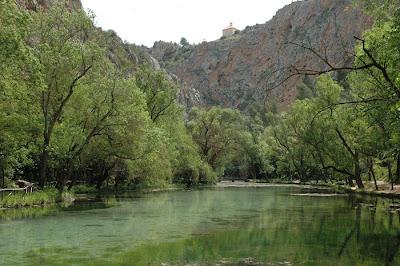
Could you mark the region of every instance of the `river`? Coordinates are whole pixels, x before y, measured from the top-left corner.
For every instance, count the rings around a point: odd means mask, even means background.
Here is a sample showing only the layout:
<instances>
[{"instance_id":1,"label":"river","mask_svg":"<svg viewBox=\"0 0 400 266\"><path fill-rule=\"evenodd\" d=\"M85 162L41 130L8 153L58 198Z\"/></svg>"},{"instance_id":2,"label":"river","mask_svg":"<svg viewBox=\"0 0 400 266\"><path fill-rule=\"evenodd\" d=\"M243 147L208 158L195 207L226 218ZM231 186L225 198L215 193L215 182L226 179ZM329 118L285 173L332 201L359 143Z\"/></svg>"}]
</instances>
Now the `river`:
<instances>
[{"instance_id":1,"label":"river","mask_svg":"<svg viewBox=\"0 0 400 266\"><path fill-rule=\"evenodd\" d=\"M68 207L53 207L46 209L3 211L0 222L0 265L184 265L188 264L205 265L365 265L400 265L400 228L399 201L351 195L340 195L324 190L317 190L309 187L291 186L229 187L225 185L201 190L161 192L145 194L127 193L117 196L103 196L78 202Z\"/></svg>"}]
</instances>

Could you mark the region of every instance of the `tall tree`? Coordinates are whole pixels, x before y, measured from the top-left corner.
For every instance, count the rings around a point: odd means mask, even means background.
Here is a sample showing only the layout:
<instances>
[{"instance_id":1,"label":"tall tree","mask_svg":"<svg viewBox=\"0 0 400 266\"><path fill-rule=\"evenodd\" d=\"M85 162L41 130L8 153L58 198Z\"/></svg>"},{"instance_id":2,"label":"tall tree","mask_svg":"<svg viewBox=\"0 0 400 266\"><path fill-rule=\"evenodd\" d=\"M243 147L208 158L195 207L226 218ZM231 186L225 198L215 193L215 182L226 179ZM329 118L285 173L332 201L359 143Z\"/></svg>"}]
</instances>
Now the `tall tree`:
<instances>
[{"instance_id":1,"label":"tall tree","mask_svg":"<svg viewBox=\"0 0 400 266\"><path fill-rule=\"evenodd\" d=\"M49 155L53 135L55 127L62 121L65 109L70 102L74 93L81 88L90 73L96 66L101 50L96 43L93 33L94 28L91 19L82 11L71 11L62 3L50 7L47 11L40 11L33 15L31 43L33 47L35 55L39 59L41 66L45 84L39 99L42 112L43 138L40 158L39 185L42 187L46 185Z\"/></svg>"},{"instance_id":2,"label":"tall tree","mask_svg":"<svg viewBox=\"0 0 400 266\"><path fill-rule=\"evenodd\" d=\"M251 142L251 135L246 129L244 121L239 111L235 110L218 108L214 107L207 111L195 108L190 112L190 121L188 124L189 128L194 140L199 146L201 153L206 161L216 170L223 171L228 161L232 160L233 157L238 155L242 157L245 145Z\"/></svg>"}]
</instances>

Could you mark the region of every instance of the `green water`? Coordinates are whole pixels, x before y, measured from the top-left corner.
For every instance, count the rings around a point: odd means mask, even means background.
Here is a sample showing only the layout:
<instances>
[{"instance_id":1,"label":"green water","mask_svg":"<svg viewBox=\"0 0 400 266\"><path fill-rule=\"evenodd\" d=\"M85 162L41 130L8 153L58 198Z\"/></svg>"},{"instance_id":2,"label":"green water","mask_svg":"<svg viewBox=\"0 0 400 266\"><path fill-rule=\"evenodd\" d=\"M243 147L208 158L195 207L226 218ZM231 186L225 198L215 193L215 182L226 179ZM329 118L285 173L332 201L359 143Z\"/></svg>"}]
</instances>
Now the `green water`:
<instances>
[{"instance_id":1,"label":"green water","mask_svg":"<svg viewBox=\"0 0 400 266\"><path fill-rule=\"evenodd\" d=\"M0 219L0 265L160 265L165 262L171 265L233 263L248 261L258 262L262 265L400 265L400 217L398 212L388 210L396 201L373 198L363 198L340 195L315 196L303 193L315 193L304 188L272 186L255 188L219 188L206 190L170 192L140 195L128 194L121 197L108 197L80 203L68 208L52 208L40 215L26 213L18 216L18 210L11 214L17 219ZM0 217L8 217L4 212Z\"/></svg>"}]
</instances>

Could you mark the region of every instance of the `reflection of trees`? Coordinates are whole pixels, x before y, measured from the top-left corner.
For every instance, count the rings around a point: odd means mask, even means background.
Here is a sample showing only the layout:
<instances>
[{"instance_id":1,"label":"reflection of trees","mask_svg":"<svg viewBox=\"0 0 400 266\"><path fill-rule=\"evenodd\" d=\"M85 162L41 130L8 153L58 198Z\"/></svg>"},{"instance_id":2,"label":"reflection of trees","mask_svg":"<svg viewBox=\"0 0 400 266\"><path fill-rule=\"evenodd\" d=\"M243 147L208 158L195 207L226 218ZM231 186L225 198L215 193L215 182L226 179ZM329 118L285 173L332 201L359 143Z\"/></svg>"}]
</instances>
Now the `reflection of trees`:
<instances>
[{"instance_id":1,"label":"reflection of trees","mask_svg":"<svg viewBox=\"0 0 400 266\"><path fill-rule=\"evenodd\" d=\"M375 216L376 218L376 207L372 207L370 210L370 214L369 225L370 225L369 229L370 231L374 231L375 229L376 221ZM372 206L377 206L377 202L378 202L377 198L375 198L374 203Z\"/></svg>"},{"instance_id":2,"label":"reflection of trees","mask_svg":"<svg viewBox=\"0 0 400 266\"><path fill-rule=\"evenodd\" d=\"M259 261L270 263L288 261L293 263L341 264L350 265L358 263L377 265L387 262L395 261L399 242L396 238L395 229L399 228L399 224L393 220L392 227L389 226L389 217L386 212L377 211L367 206L379 204L376 199L368 199L356 197L340 198L288 197L279 198L279 194L267 198L264 204L259 201L260 194L251 193L247 196L237 194L232 191L221 196L215 196L205 204L203 197L199 197L194 206L187 209L189 213L194 212L206 204L211 211L206 219L199 219L195 231L211 217L220 217L225 224L222 228L208 228L207 235L193 235L189 238L159 245L149 245L126 254L127 261L138 257L148 257L147 264L155 264L161 262L213 262L221 258L230 258L238 260L242 258L251 257ZM239 210L259 208L260 212L255 215L231 216ZM227 200L233 204L220 208L220 203ZM377 252L370 252L370 250L380 250Z\"/></svg>"},{"instance_id":3,"label":"reflection of trees","mask_svg":"<svg viewBox=\"0 0 400 266\"><path fill-rule=\"evenodd\" d=\"M377 211L376 206L385 205L385 202L381 202L376 198L354 198L350 200L350 204L354 209L354 225L344 237L339 249L338 257L342 257L346 250L346 255L353 253L355 261L362 259L364 263L375 261L378 264L382 264L389 265L395 262L400 246L400 242L399 223L395 223L393 218L394 214L392 212L382 211ZM364 203L364 207L360 205Z\"/></svg>"},{"instance_id":4,"label":"reflection of trees","mask_svg":"<svg viewBox=\"0 0 400 266\"><path fill-rule=\"evenodd\" d=\"M108 197L105 201L98 201L97 210L92 210L99 220L93 220L91 215L84 217L85 212L79 213L73 208L73 215L63 214L63 230L55 230L50 234L42 230L40 237L46 237L46 242L64 241L65 247L71 244L68 239L63 240L63 231L76 236L73 241L82 243L82 249L86 251L85 242L97 237L91 234L81 234L82 226L86 231L97 229L96 233L109 232L122 237L114 240L120 241L128 249L116 251L112 254L119 262L128 264L134 261L138 264L153 265L168 262L174 263L213 262L226 258L237 260L250 257L262 262L273 263L288 261L294 264L309 264L346 265L363 264L376 265L396 263L399 256L400 235L398 231L400 222L395 215L370 206L389 205L388 201L356 197L316 197L288 196L299 192L295 189L242 189L206 190L202 191L144 194L140 198L130 199ZM40 232L33 226L26 226L13 234L22 250L28 249L21 244L28 230ZM83 226L96 223L103 224L97 228ZM30 246L35 246L37 235L33 237ZM104 247L97 242L99 251ZM110 203L114 208L106 208ZM114 218L123 218L116 222ZM92 264L97 264L93 259ZM43 223L49 222L44 219ZM18 244L9 245L14 247Z\"/></svg>"},{"instance_id":5,"label":"reflection of trees","mask_svg":"<svg viewBox=\"0 0 400 266\"><path fill-rule=\"evenodd\" d=\"M341 246L340 247L339 254L338 252L338 257L341 257L350 240L354 234L355 230L355 228L353 228L346 237Z\"/></svg>"}]
</instances>

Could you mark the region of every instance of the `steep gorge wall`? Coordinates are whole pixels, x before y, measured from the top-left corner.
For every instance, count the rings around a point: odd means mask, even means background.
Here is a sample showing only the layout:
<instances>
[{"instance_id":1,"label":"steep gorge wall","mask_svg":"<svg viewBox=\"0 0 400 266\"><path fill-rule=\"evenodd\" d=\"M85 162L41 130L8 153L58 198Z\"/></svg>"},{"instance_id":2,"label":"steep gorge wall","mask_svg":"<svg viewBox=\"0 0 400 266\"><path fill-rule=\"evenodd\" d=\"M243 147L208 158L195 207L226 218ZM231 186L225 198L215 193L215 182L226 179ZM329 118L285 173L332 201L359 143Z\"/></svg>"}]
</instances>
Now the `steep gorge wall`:
<instances>
[{"instance_id":1,"label":"steep gorge wall","mask_svg":"<svg viewBox=\"0 0 400 266\"><path fill-rule=\"evenodd\" d=\"M150 49L150 53L166 67L171 72L177 75L182 81L183 89L189 93L194 90L199 93L204 105L217 105L245 109L252 103L273 99L282 108L287 107L297 96L297 87L302 81L302 77L296 76L271 91L267 90L276 86L289 75L288 68L293 65L315 69L321 69L325 66L314 54L292 43L310 45L322 52L326 47L328 59L338 65L351 64L351 58L345 51L352 51L355 43L354 36L359 36L372 25L371 19L354 6L350 0L308 0L295 2L280 9L272 19L264 24L248 27L238 34L226 39L202 43L191 48L190 54L186 53L185 58L176 58L179 51L174 55L178 45L159 42Z\"/></svg>"},{"instance_id":2,"label":"steep gorge wall","mask_svg":"<svg viewBox=\"0 0 400 266\"><path fill-rule=\"evenodd\" d=\"M280 109L285 109L296 99L298 92L297 88L303 81L302 76L296 76L281 84L282 80L289 75L288 68L294 65L314 69L321 69L325 66L317 57L306 50L293 43L309 45L321 51L326 50L330 61L338 65L351 64L351 58L345 51L352 51L355 43L354 36L359 36L372 25L372 20L353 5L351 0L305 0L295 2L280 9L272 19L266 23L249 27L229 38L199 44L194 46L163 42L157 42L150 48L124 43L115 32L98 29L106 41L110 59L118 65L123 63L131 74L140 64L149 64L156 68L163 68L167 70L170 78L178 81L181 87L179 98L182 103L189 108L194 105L219 106L238 108L243 110L253 103L276 102ZM40 7L48 7L60 0L16 0L21 6L30 10L36 10ZM67 5L72 9L83 9L80 0L68 0Z\"/></svg>"}]
</instances>

